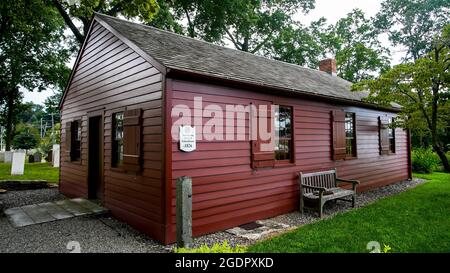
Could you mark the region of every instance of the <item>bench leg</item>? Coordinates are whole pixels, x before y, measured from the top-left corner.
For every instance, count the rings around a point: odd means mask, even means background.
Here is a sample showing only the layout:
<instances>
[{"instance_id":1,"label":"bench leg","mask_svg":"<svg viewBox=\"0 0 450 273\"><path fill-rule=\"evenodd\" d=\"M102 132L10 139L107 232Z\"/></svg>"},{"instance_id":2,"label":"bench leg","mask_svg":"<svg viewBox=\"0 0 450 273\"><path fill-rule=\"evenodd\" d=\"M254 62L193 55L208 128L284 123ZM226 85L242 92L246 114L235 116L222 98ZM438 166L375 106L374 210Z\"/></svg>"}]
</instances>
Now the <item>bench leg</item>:
<instances>
[{"instance_id":1,"label":"bench leg","mask_svg":"<svg viewBox=\"0 0 450 273\"><path fill-rule=\"evenodd\" d=\"M354 194L352 197L352 207L355 208L355 205L356 197Z\"/></svg>"},{"instance_id":2,"label":"bench leg","mask_svg":"<svg viewBox=\"0 0 450 273\"><path fill-rule=\"evenodd\" d=\"M320 202L319 203L319 218L322 218L323 214L323 209L324 203Z\"/></svg>"},{"instance_id":3,"label":"bench leg","mask_svg":"<svg viewBox=\"0 0 450 273\"><path fill-rule=\"evenodd\" d=\"M303 214L304 212L304 201L301 195L300 198L300 213Z\"/></svg>"}]
</instances>

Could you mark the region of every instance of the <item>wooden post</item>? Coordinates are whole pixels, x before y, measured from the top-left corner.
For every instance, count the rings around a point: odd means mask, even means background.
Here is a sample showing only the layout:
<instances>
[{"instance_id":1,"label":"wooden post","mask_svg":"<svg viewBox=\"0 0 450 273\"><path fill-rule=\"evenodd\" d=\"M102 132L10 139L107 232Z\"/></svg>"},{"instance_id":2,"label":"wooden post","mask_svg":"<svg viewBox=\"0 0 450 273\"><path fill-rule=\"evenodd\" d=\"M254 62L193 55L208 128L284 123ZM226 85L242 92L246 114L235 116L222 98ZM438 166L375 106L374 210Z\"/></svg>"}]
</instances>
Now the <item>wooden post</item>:
<instances>
[{"instance_id":1,"label":"wooden post","mask_svg":"<svg viewBox=\"0 0 450 273\"><path fill-rule=\"evenodd\" d=\"M177 246L182 247L189 248L192 243L192 178L183 176L178 178L176 182L176 226Z\"/></svg>"}]
</instances>

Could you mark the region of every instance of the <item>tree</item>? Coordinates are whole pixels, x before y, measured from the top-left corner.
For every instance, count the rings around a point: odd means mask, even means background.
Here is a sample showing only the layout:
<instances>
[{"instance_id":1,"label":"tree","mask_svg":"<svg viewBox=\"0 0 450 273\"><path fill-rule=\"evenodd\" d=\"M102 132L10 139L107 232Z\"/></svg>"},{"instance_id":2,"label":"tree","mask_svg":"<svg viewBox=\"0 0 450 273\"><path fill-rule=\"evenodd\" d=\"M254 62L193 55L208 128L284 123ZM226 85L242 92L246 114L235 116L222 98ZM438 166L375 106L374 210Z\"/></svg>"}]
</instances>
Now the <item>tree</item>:
<instances>
[{"instance_id":1,"label":"tree","mask_svg":"<svg viewBox=\"0 0 450 273\"><path fill-rule=\"evenodd\" d=\"M425 122L426 128L430 135L432 146L441 160L446 172L450 172L450 166L448 160L445 155L445 150L443 138L447 135L448 130L449 104L450 95L449 91L450 75L449 71L450 67L450 25L447 25L440 36L434 38L429 47L431 51L423 57L411 62L398 65L376 79L364 81L354 86L354 90L369 90L370 94L368 100L382 104L387 105L391 102L396 102L403 106L402 113L405 127L410 128L417 124L417 120L412 118L420 115Z\"/></svg>"},{"instance_id":2,"label":"tree","mask_svg":"<svg viewBox=\"0 0 450 273\"><path fill-rule=\"evenodd\" d=\"M38 137L29 130L29 128L26 128L26 129L22 131L14 137L13 141L13 145L14 149L20 149L27 150L32 149L36 147L39 141Z\"/></svg>"},{"instance_id":3,"label":"tree","mask_svg":"<svg viewBox=\"0 0 450 273\"><path fill-rule=\"evenodd\" d=\"M134 19L136 18L144 22L150 22L158 11L159 7L156 0L83 0L75 1L51 0L52 3L57 9L64 21L72 32L78 42L81 44L84 40L89 28L91 19L95 11L98 12L113 16L121 15L128 19ZM75 25L77 22L81 22L81 29Z\"/></svg>"},{"instance_id":4,"label":"tree","mask_svg":"<svg viewBox=\"0 0 450 273\"><path fill-rule=\"evenodd\" d=\"M62 88L69 74L69 70L65 65L69 56L68 50L63 46L64 34L64 23L54 8L47 5L46 0L18 0L16 1L0 1L0 8L0 99L3 103L0 110L2 112L1 121L6 130L6 149L10 150L13 133L18 111L17 107L20 103L22 95L20 89L24 88L32 91L41 91L47 88Z\"/></svg>"},{"instance_id":5,"label":"tree","mask_svg":"<svg viewBox=\"0 0 450 273\"><path fill-rule=\"evenodd\" d=\"M60 122L60 115L59 104L62 97L63 92L58 90L56 90L52 96L47 97L47 98L44 102L45 109L45 113L53 118L53 122L56 123Z\"/></svg>"},{"instance_id":6,"label":"tree","mask_svg":"<svg viewBox=\"0 0 450 273\"><path fill-rule=\"evenodd\" d=\"M5 145L6 152L10 150L13 137L14 129L15 131L14 125L19 121L17 116L20 111L16 105L20 105L22 98L22 94L19 90L19 87L13 88L9 88L5 81L0 80L3 84L3 87L0 91L0 95L3 101L0 105L0 125L5 127L4 133Z\"/></svg>"},{"instance_id":7,"label":"tree","mask_svg":"<svg viewBox=\"0 0 450 273\"><path fill-rule=\"evenodd\" d=\"M32 102L25 102L27 103L22 103L17 107L18 109L17 118L18 122L26 123L31 124L33 123L36 124L40 122L41 118L43 118L46 114L42 105L36 104Z\"/></svg>"},{"instance_id":8,"label":"tree","mask_svg":"<svg viewBox=\"0 0 450 273\"><path fill-rule=\"evenodd\" d=\"M203 40L220 44L231 43L236 49L253 53L258 53L268 45L270 45L271 41L280 34L282 30L290 25L292 21L291 17L296 13L302 11L306 13L314 7L315 0L231 0L225 1L203 0L178 0L176 1L165 1L166 6L161 4L161 11L150 24L151 25L175 31L189 36L193 38L198 38ZM172 24L162 24L166 18ZM187 27L183 28L183 22L186 22Z\"/></svg>"},{"instance_id":9,"label":"tree","mask_svg":"<svg viewBox=\"0 0 450 273\"><path fill-rule=\"evenodd\" d=\"M344 18L340 19L335 25L330 27L330 34L323 39L324 47L336 58L337 70L337 75L351 82L357 82L362 80L371 78L382 73L388 69L390 65L388 56L389 50L382 46L378 38L379 33L373 24L371 20L366 18L362 10L355 9Z\"/></svg>"},{"instance_id":10,"label":"tree","mask_svg":"<svg viewBox=\"0 0 450 273\"><path fill-rule=\"evenodd\" d=\"M317 68L319 61L325 57L326 49L322 41L327 34L325 23L326 22L325 18L322 18L317 21L311 23L309 27L305 27L299 23L293 24L283 29L277 37L275 37L273 41L263 49L264 55L270 58L273 58L282 61L312 68Z\"/></svg>"},{"instance_id":11,"label":"tree","mask_svg":"<svg viewBox=\"0 0 450 273\"><path fill-rule=\"evenodd\" d=\"M431 42L437 34L438 35L445 25L449 23L450 13L450 2L447 0L384 0L381 6L381 10L376 17L376 27L388 34L393 46L403 46L406 50L405 61L412 60L416 60L428 53L432 48Z\"/></svg>"},{"instance_id":12,"label":"tree","mask_svg":"<svg viewBox=\"0 0 450 273\"><path fill-rule=\"evenodd\" d=\"M327 25L325 17L311 23L309 27L305 27L298 23L290 25L284 29L279 34L268 47L270 49L265 51L265 55L283 61L293 63L300 65L306 65L311 68L317 68L320 59L328 55L333 55L336 59L338 76L352 82L357 82L361 80L371 78L387 70L389 67L388 49L382 46L378 38L378 32L370 19L366 18L363 12L359 9L355 9L344 18L340 19L335 25Z\"/></svg>"}]
</instances>

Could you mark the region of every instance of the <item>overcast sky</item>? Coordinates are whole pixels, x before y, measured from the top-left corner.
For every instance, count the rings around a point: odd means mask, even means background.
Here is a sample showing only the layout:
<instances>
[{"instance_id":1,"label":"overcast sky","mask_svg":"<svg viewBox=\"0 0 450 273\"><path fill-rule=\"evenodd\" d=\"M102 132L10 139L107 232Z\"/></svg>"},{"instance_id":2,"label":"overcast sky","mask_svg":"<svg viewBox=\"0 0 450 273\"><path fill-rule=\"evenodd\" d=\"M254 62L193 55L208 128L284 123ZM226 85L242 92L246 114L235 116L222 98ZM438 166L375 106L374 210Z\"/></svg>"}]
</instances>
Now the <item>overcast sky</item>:
<instances>
[{"instance_id":1,"label":"overcast sky","mask_svg":"<svg viewBox=\"0 0 450 273\"><path fill-rule=\"evenodd\" d=\"M325 17L329 23L334 23L341 18L344 17L355 8L359 8L369 17L373 16L380 10L382 0L316 0L316 8L307 15L300 14L295 18L307 26L312 21L319 19L321 17ZM24 92L24 101L28 102L29 101L42 104L48 96L52 95L53 91L44 91L42 92ZM399 63L402 53L401 49L395 49L391 47L387 39L384 36L382 40L384 45L390 47L392 56L392 63L394 64Z\"/></svg>"}]
</instances>

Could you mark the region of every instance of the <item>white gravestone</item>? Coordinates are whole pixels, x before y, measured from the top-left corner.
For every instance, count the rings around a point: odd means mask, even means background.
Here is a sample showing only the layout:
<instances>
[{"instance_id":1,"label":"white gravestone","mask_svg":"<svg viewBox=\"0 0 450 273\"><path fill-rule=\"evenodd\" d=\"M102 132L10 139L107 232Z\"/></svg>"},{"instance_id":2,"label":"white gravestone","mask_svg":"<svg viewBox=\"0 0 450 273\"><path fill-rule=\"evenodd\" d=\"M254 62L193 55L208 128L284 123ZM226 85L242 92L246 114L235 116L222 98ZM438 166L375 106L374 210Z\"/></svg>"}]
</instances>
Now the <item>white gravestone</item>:
<instances>
[{"instance_id":1,"label":"white gravestone","mask_svg":"<svg viewBox=\"0 0 450 273\"><path fill-rule=\"evenodd\" d=\"M24 151L14 151L13 155L12 156L12 160L11 175L23 175L24 173L25 158L26 154Z\"/></svg>"},{"instance_id":2,"label":"white gravestone","mask_svg":"<svg viewBox=\"0 0 450 273\"><path fill-rule=\"evenodd\" d=\"M60 167L60 146L59 144L55 144L53 145L52 154L53 167Z\"/></svg>"},{"instance_id":3,"label":"white gravestone","mask_svg":"<svg viewBox=\"0 0 450 273\"><path fill-rule=\"evenodd\" d=\"M10 151L5 151L4 162L7 163L11 163L12 161L12 152Z\"/></svg>"}]
</instances>

